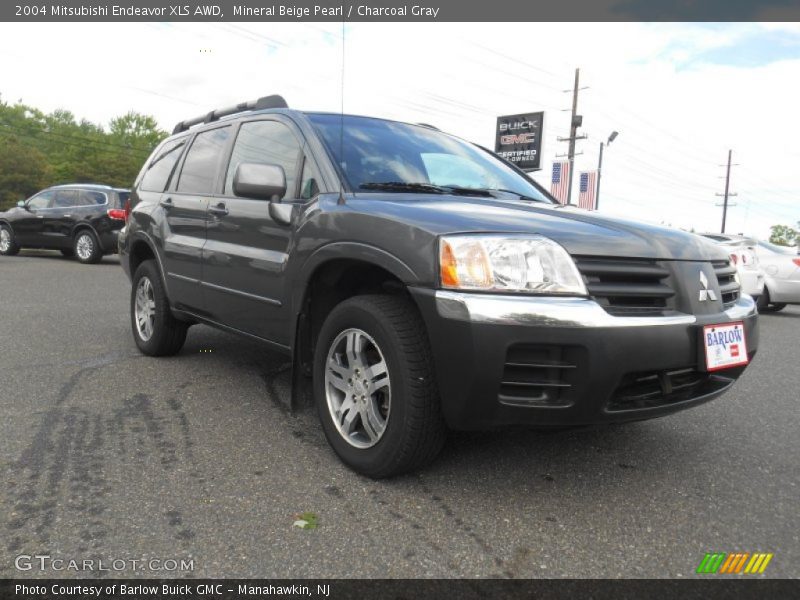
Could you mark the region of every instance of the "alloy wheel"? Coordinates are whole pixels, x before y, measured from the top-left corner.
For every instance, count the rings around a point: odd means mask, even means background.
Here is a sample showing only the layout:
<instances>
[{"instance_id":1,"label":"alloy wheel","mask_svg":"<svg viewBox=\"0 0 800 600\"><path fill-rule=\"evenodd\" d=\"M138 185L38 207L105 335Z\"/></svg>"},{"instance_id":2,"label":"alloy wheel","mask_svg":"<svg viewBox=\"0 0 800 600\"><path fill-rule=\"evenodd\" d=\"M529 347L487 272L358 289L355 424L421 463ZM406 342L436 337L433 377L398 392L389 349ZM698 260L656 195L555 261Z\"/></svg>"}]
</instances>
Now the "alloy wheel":
<instances>
[{"instance_id":1,"label":"alloy wheel","mask_svg":"<svg viewBox=\"0 0 800 600\"><path fill-rule=\"evenodd\" d=\"M370 448L380 440L386 429L390 413L391 401L391 385L387 365L383 354L374 339L361 329L351 328L340 333L333 341L328 352L325 367L325 391L329 412L339 434L351 445L360 449Z\"/></svg>"},{"instance_id":2,"label":"alloy wheel","mask_svg":"<svg viewBox=\"0 0 800 600\"><path fill-rule=\"evenodd\" d=\"M92 238L89 234L83 234L79 236L76 245L76 252L81 260L88 260L91 256L94 250L94 242Z\"/></svg>"},{"instance_id":3,"label":"alloy wheel","mask_svg":"<svg viewBox=\"0 0 800 600\"><path fill-rule=\"evenodd\" d=\"M156 303L155 303L153 286L149 278L145 276L140 279L137 286L135 300L134 313L136 324L138 334L143 341L147 341L153 336Z\"/></svg>"}]
</instances>

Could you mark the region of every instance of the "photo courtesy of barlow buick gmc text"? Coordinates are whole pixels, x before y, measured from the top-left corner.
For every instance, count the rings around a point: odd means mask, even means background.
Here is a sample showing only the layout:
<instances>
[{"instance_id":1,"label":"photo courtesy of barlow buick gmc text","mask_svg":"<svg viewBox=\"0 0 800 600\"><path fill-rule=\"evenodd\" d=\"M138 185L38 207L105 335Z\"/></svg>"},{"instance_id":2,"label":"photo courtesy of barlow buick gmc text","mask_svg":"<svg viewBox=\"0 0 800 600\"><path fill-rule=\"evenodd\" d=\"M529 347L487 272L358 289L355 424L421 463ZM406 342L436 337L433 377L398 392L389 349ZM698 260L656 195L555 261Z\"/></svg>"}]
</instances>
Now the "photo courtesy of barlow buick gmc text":
<instances>
[{"instance_id":1,"label":"photo courtesy of barlow buick gmc text","mask_svg":"<svg viewBox=\"0 0 800 600\"><path fill-rule=\"evenodd\" d=\"M800 192L790 134L800 56L800 8L773 0L747 0L736 5L567 1L561 4L497 2L247 4L231 0L105 4L0 5L0 599L331 598L788 598L798 596L800 449L796 339L800 336Z\"/></svg>"}]
</instances>

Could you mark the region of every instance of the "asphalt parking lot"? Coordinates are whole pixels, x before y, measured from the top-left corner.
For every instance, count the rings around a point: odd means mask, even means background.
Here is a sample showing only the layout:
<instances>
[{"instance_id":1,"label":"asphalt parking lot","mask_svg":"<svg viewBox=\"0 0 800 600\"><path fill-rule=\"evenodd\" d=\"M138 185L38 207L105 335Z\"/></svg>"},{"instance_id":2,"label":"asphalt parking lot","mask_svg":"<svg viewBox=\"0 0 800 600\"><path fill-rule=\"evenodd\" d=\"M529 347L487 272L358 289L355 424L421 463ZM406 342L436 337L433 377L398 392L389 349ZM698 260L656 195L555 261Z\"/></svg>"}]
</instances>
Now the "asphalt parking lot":
<instances>
[{"instance_id":1,"label":"asphalt parking lot","mask_svg":"<svg viewBox=\"0 0 800 600\"><path fill-rule=\"evenodd\" d=\"M760 354L732 392L699 408L658 420L597 430L550 433L531 431L453 434L438 461L422 473L376 483L348 471L330 450L312 411L289 412L287 360L260 346L205 327L192 327L182 354L168 359L145 358L136 351L128 325L128 283L114 256L88 267L54 253L28 251L15 258L0 257L0 541L0 577L75 575L68 572L15 570L16 556L41 554L64 558L193 560L193 572L173 573L121 570L107 575L224 577L691 577L706 552L773 552L765 577L797 577L800 553L797 519L800 496L799 386L797 341L800 337L800 306L762 317ZM293 526L296 513L315 512L319 527L305 531Z\"/></svg>"}]
</instances>

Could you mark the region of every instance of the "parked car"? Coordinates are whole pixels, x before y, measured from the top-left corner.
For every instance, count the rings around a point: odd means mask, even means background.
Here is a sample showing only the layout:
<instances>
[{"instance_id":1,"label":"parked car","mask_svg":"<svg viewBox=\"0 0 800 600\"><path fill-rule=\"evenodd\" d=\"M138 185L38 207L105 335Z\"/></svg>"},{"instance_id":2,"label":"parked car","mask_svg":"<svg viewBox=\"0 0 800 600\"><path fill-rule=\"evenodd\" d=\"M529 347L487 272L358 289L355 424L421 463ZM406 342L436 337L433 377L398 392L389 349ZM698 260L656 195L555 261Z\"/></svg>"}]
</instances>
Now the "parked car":
<instances>
[{"instance_id":1,"label":"parked car","mask_svg":"<svg viewBox=\"0 0 800 600\"><path fill-rule=\"evenodd\" d=\"M765 279L763 270L760 266L756 248L757 240L739 235L711 233L703 233L702 236L715 242L726 248L732 262L736 267L743 292L749 294L757 301L763 293Z\"/></svg>"},{"instance_id":2,"label":"parked car","mask_svg":"<svg viewBox=\"0 0 800 600\"><path fill-rule=\"evenodd\" d=\"M447 429L483 429L509 425L567 426L633 421L661 416L706 402L728 390L745 369L758 347L757 309L751 297L741 294L727 251L694 235L563 207L526 174L489 151L428 126L358 116L294 111L275 95L181 122L145 163L132 188L130 221L120 235L121 265L131 279L130 314L134 342L145 355L158 356L179 353L191 324L203 323L259 341L294 358L294 401L310 388L327 440L347 466L374 478L413 470L432 460L442 446Z\"/></svg>"},{"instance_id":3,"label":"parked car","mask_svg":"<svg viewBox=\"0 0 800 600\"><path fill-rule=\"evenodd\" d=\"M130 194L129 190L91 184L73 184L49 187L7 211L0 213L0 254L10 256L15 255L23 248L59 249L64 256L74 256L82 263L98 263L103 255L117 252L117 235L125 222L125 206Z\"/></svg>"},{"instance_id":4,"label":"parked car","mask_svg":"<svg viewBox=\"0 0 800 600\"><path fill-rule=\"evenodd\" d=\"M780 311L788 304L800 304L800 258L796 253L795 248L779 246L768 242L759 241L756 246L756 252L765 275L764 294L759 298L758 307L760 311Z\"/></svg>"}]
</instances>

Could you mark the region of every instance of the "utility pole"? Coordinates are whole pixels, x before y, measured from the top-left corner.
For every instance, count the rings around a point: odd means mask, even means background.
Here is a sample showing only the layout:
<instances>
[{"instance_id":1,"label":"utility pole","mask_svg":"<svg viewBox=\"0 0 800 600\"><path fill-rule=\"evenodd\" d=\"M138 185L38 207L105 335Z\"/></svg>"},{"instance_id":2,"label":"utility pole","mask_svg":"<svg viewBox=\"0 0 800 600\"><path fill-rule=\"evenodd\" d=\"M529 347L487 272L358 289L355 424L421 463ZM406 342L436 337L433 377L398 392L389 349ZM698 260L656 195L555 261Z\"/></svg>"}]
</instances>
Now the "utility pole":
<instances>
[{"instance_id":1,"label":"utility pole","mask_svg":"<svg viewBox=\"0 0 800 600\"><path fill-rule=\"evenodd\" d=\"M576 140L586 139L587 135L577 136L577 128L582 125L582 116L577 114L577 110L578 94L580 90L586 88L579 88L579 68L576 68L575 75L572 102L570 136L567 138L559 137L558 141L568 141L569 143L567 156L569 163L568 190L567 197L567 204L571 204L571 193L574 169L575 145ZM563 157L563 154L556 157Z\"/></svg>"},{"instance_id":2,"label":"utility pole","mask_svg":"<svg viewBox=\"0 0 800 600\"><path fill-rule=\"evenodd\" d=\"M717 196L724 196L723 205L723 212L721 229L721 233L725 234L727 213L729 202L728 204L729 197L734 197L738 194L730 192L730 178L731 166L737 166L732 164L732 150L729 149L727 165L719 165L722 166L726 166L725 186L725 190L723 194L716 193Z\"/></svg>"}]
</instances>

